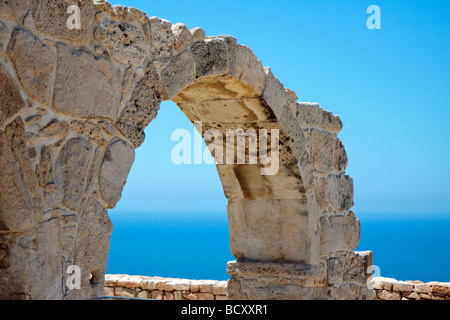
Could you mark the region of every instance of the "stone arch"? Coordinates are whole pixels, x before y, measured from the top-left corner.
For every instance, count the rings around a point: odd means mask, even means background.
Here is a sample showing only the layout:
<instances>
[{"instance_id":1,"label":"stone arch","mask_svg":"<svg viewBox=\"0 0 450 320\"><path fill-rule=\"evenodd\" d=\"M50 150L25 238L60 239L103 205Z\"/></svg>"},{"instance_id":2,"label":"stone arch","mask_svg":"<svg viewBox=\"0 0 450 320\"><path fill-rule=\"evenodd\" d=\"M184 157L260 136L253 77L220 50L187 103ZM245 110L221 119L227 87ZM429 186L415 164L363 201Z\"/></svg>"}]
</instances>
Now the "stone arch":
<instances>
[{"instance_id":1,"label":"stone arch","mask_svg":"<svg viewBox=\"0 0 450 320\"><path fill-rule=\"evenodd\" d=\"M366 285L371 253L353 253L359 242L359 221L350 209L353 205L353 180L345 174L347 159L344 146L337 136L342 128L340 118L312 103L299 103L296 94L282 85L269 68L265 68L251 50L230 36L206 37L200 27L190 30L183 24L174 24L135 9L111 5L107 2L76 1L81 11L82 29L67 28L67 7L76 2L55 0L31 1L0 1L0 166L3 177L0 182L0 298L83 299L101 295L112 226L107 213L119 200L134 158L134 150L144 142L144 128L155 118L162 100L173 100L191 121L202 121L201 133L216 132L226 138L227 130L273 130L278 133L279 144L269 150L269 154L280 152L275 174L262 174L261 169L270 169L269 163L249 163L250 154L245 154L243 163L239 164L233 152L232 163L218 159L217 167L227 199L232 252L238 261L228 263L229 280L228 293L230 299L366 299L372 296ZM66 268L75 264L82 270L81 289L74 289L68 286Z\"/></svg>"}]
</instances>

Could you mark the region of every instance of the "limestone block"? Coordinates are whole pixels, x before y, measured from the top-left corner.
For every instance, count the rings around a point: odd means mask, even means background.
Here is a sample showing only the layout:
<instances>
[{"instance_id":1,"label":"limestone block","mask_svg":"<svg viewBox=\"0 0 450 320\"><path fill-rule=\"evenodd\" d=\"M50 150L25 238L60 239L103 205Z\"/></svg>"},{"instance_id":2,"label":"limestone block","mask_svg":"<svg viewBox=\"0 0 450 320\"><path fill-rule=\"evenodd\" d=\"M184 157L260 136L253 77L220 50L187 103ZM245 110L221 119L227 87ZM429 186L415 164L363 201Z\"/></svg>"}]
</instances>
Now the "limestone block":
<instances>
[{"instance_id":1,"label":"limestone block","mask_svg":"<svg viewBox=\"0 0 450 320\"><path fill-rule=\"evenodd\" d=\"M434 285L433 286L432 293L434 294L446 296L450 296L450 283L438 283Z\"/></svg>"},{"instance_id":2,"label":"limestone block","mask_svg":"<svg viewBox=\"0 0 450 320\"><path fill-rule=\"evenodd\" d=\"M256 57L251 49L243 45L238 45L236 52L236 77L241 80L252 88L256 96L261 96L264 90L266 79L266 75L262 64L260 59Z\"/></svg>"},{"instance_id":3,"label":"limestone block","mask_svg":"<svg viewBox=\"0 0 450 320\"><path fill-rule=\"evenodd\" d=\"M297 102L298 98L297 94L293 91L287 88L286 87L287 103L288 105L293 114L296 116L298 111L297 106Z\"/></svg>"},{"instance_id":4,"label":"limestone block","mask_svg":"<svg viewBox=\"0 0 450 320\"><path fill-rule=\"evenodd\" d=\"M348 159L346 151L344 145L340 139L336 139L335 149L334 154L335 157L333 166L335 171L339 172L343 172L347 169Z\"/></svg>"},{"instance_id":5,"label":"limestone block","mask_svg":"<svg viewBox=\"0 0 450 320\"><path fill-rule=\"evenodd\" d=\"M39 130L39 136L46 138L53 137L64 137L68 135L69 131L69 125L67 121L60 121L57 119L52 119L51 121L47 123L44 127Z\"/></svg>"},{"instance_id":6,"label":"limestone block","mask_svg":"<svg viewBox=\"0 0 450 320\"><path fill-rule=\"evenodd\" d=\"M133 147L126 142L119 139L114 139L109 145L100 168L100 190L102 198L107 204L109 208L114 208L117 202L120 200L123 188L125 184L135 158L135 153Z\"/></svg>"},{"instance_id":7,"label":"limestone block","mask_svg":"<svg viewBox=\"0 0 450 320\"><path fill-rule=\"evenodd\" d=\"M13 31L11 41L8 47L7 53L15 68L18 78L27 94L32 98L41 103L46 103L49 99L49 94L50 82L54 68L55 56L50 48L39 40L29 32L19 27Z\"/></svg>"},{"instance_id":8,"label":"limestone block","mask_svg":"<svg viewBox=\"0 0 450 320\"><path fill-rule=\"evenodd\" d=\"M87 168L88 168L93 156L93 149L88 141L80 138L74 138L67 141L62 148L57 157L54 170L54 176L57 187L60 200L65 207L75 210L79 208L80 203L83 197L86 183Z\"/></svg>"},{"instance_id":9,"label":"limestone block","mask_svg":"<svg viewBox=\"0 0 450 320\"><path fill-rule=\"evenodd\" d=\"M228 60L228 51L227 44L224 39L220 38L214 38L212 39L207 39L202 42L198 42L193 45L191 49L195 64L196 68L196 77L219 76L227 73L229 65Z\"/></svg>"},{"instance_id":10,"label":"limestone block","mask_svg":"<svg viewBox=\"0 0 450 320\"><path fill-rule=\"evenodd\" d=\"M414 290L414 284L409 283L401 281L393 283L393 287L392 290L395 291L405 292L409 292Z\"/></svg>"},{"instance_id":11,"label":"limestone block","mask_svg":"<svg viewBox=\"0 0 450 320\"><path fill-rule=\"evenodd\" d=\"M184 89L195 81L196 73L195 65L194 60L192 54L190 50L187 50L172 58L170 63L165 70L161 73L162 81L163 81L166 93L166 99L171 99L173 98Z\"/></svg>"},{"instance_id":12,"label":"limestone block","mask_svg":"<svg viewBox=\"0 0 450 320\"><path fill-rule=\"evenodd\" d=\"M8 28L4 23L0 21L0 55L1 57L4 53L3 54L3 49L9 39L9 33Z\"/></svg>"},{"instance_id":13,"label":"limestone block","mask_svg":"<svg viewBox=\"0 0 450 320\"><path fill-rule=\"evenodd\" d=\"M287 95L286 91L284 87L281 83L273 74L269 66L264 68L266 74L266 78L265 87L262 97L267 103L277 118L279 120L283 112L283 108L288 107L287 100Z\"/></svg>"},{"instance_id":14,"label":"limestone block","mask_svg":"<svg viewBox=\"0 0 450 320\"><path fill-rule=\"evenodd\" d=\"M203 41L205 39L206 35L205 31L201 28L199 27L195 27L190 30L192 35L199 41Z\"/></svg>"},{"instance_id":15,"label":"limestone block","mask_svg":"<svg viewBox=\"0 0 450 320\"><path fill-rule=\"evenodd\" d=\"M137 294L137 293L134 289L130 288L122 287L117 287L115 290L115 292L116 296L120 297L131 298L135 298Z\"/></svg>"},{"instance_id":16,"label":"limestone block","mask_svg":"<svg viewBox=\"0 0 450 320\"><path fill-rule=\"evenodd\" d=\"M297 118L298 122L304 125L319 128L322 126L323 120L323 111L319 104L313 103L302 102L297 104Z\"/></svg>"},{"instance_id":17,"label":"limestone block","mask_svg":"<svg viewBox=\"0 0 450 320\"><path fill-rule=\"evenodd\" d=\"M340 251L349 251L354 250L354 245L356 241L353 239L359 238L359 233L355 234L359 229L355 227L351 228L350 224L357 225L353 218L345 216L331 216L320 218L321 228L321 244L322 252L325 253Z\"/></svg>"},{"instance_id":18,"label":"limestone block","mask_svg":"<svg viewBox=\"0 0 450 320\"><path fill-rule=\"evenodd\" d=\"M379 298L382 300L401 300L401 293L399 292L395 292L384 290L382 290L379 294Z\"/></svg>"},{"instance_id":19,"label":"limestone block","mask_svg":"<svg viewBox=\"0 0 450 320\"><path fill-rule=\"evenodd\" d=\"M74 259L74 264L80 267L81 271L81 290L74 290L74 299L88 299L93 297L102 295L104 286L104 277L106 270L106 265L109 249L110 239L113 227L106 210L101 203L92 198L86 198L81 206L80 219Z\"/></svg>"},{"instance_id":20,"label":"limestone block","mask_svg":"<svg viewBox=\"0 0 450 320\"><path fill-rule=\"evenodd\" d=\"M21 230L30 229L42 220L43 216L38 194L38 180L32 168L32 163L27 148L27 140L23 123L20 118L18 118L5 128L5 131L0 131L0 170L1 174L0 185L0 230Z\"/></svg>"},{"instance_id":21,"label":"limestone block","mask_svg":"<svg viewBox=\"0 0 450 320\"><path fill-rule=\"evenodd\" d=\"M136 297L140 299L148 299L149 297L149 292L144 290L145 291L141 291L137 293Z\"/></svg>"},{"instance_id":22,"label":"limestone block","mask_svg":"<svg viewBox=\"0 0 450 320\"><path fill-rule=\"evenodd\" d=\"M123 64L128 64L134 66L138 66L143 63L147 55L149 47L148 43L143 32L136 27L128 23L121 21L121 22L104 19L96 30L95 35L96 39L100 42L101 46L106 49L111 58Z\"/></svg>"},{"instance_id":23,"label":"limestone block","mask_svg":"<svg viewBox=\"0 0 450 320\"><path fill-rule=\"evenodd\" d=\"M29 9L29 5L28 0L18 0L14 1L6 0L0 0L0 17L3 17L12 20L20 19L26 12Z\"/></svg>"},{"instance_id":24,"label":"limestone block","mask_svg":"<svg viewBox=\"0 0 450 320\"><path fill-rule=\"evenodd\" d=\"M0 63L0 96L2 97L0 100L0 125L3 125L5 121L15 115L20 110L25 107L25 103L22 98L19 87L13 80L8 73Z\"/></svg>"},{"instance_id":25,"label":"limestone block","mask_svg":"<svg viewBox=\"0 0 450 320\"><path fill-rule=\"evenodd\" d=\"M322 129L332 132L335 134L337 134L342 130L343 126L341 119L337 115L333 115L331 112L325 111L323 113Z\"/></svg>"},{"instance_id":26,"label":"limestone block","mask_svg":"<svg viewBox=\"0 0 450 320\"><path fill-rule=\"evenodd\" d=\"M185 24L181 23L176 23L178 24L173 25L171 29L175 38L174 47L174 49L180 51L184 49L186 47L191 44L193 35L192 35L190 30L187 28Z\"/></svg>"},{"instance_id":27,"label":"limestone block","mask_svg":"<svg viewBox=\"0 0 450 320\"><path fill-rule=\"evenodd\" d=\"M170 58L172 49L174 45L175 41L175 37L172 31L172 25L169 21L155 17L152 17L149 19L150 23L151 36L150 43L150 54L153 59L163 59Z\"/></svg>"},{"instance_id":28,"label":"limestone block","mask_svg":"<svg viewBox=\"0 0 450 320\"><path fill-rule=\"evenodd\" d=\"M69 40L73 42L88 43L90 42L93 31L93 24L95 11L93 1L91 0L82 0L78 1L72 0L41 0L37 1L30 1L32 13L34 19L34 23L39 32L55 39L60 39ZM68 21L74 13L67 13L68 9L70 5L77 5L80 9L80 28L68 28Z\"/></svg>"},{"instance_id":29,"label":"limestone block","mask_svg":"<svg viewBox=\"0 0 450 320\"><path fill-rule=\"evenodd\" d=\"M327 196L329 200L333 207L337 210L347 210L351 208L354 204L353 199L354 195L353 180L352 178L348 176L343 174L335 175L332 174L327 177Z\"/></svg>"},{"instance_id":30,"label":"limestone block","mask_svg":"<svg viewBox=\"0 0 450 320\"><path fill-rule=\"evenodd\" d=\"M225 40L226 44L227 44L228 58L228 74L232 76L236 76L237 74L237 53L238 47L237 40L236 38L229 35L221 35L217 37L219 37Z\"/></svg>"},{"instance_id":31,"label":"limestone block","mask_svg":"<svg viewBox=\"0 0 450 320\"><path fill-rule=\"evenodd\" d=\"M424 284L416 284L415 287L415 291L419 293L426 293L424 294L431 293L432 291L432 285L426 283Z\"/></svg>"},{"instance_id":32,"label":"limestone block","mask_svg":"<svg viewBox=\"0 0 450 320\"><path fill-rule=\"evenodd\" d=\"M132 94L130 99L122 111L116 124L116 126L126 138L128 138L135 148L139 147L143 142L145 138L144 130L151 121L156 117L162 98L162 82L154 66L150 64L147 69L144 77L140 80Z\"/></svg>"},{"instance_id":33,"label":"limestone block","mask_svg":"<svg viewBox=\"0 0 450 320\"><path fill-rule=\"evenodd\" d=\"M217 296L216 297L216 299L218 295L226 295L227 293L227 282L225 281L221 281L216 283L215 283L212 288L212 293Z\"/></svg>"},{"instance_id":34,"label":"limestone block","mask_svg":"<svg viewBox=\"0 0 450 320\"><path fill-rule=\"evenodd\" d=\"M334 135L330 133L321 130L311 129L310 131L309 144L309 148L312 162L315 167L320 170L330 172L335 162L335 155L336 139Z\"/></svg>"},{"instance_id":35,"label":"limestone block","mask_svg":"<svg viewBox=\"0 0 450 320\"><path fill-rule=\"evenodd\" d=\"M308 262L310 253L310 238L308 222L308 216L305 203L298 200L269 200L247 200L235 201L228 204L228 211L230 230L230 243L232 254L238 259L242 259L271 261Z\"/></svg>"},{"instance_id":36,"label":"limestone block","mask_svg":"<svg viewBox=\"0 0 450 320\"><path fill-rule=\"evenodd\" d=\"M101 57L95 57L94 55L83 50L74 50L65 45L58 44L58 53L53 105L54 109L63 113L79 117L102 117L116 120L121 97L121 72L111 62Z\"/></svg>"}]
</instances>

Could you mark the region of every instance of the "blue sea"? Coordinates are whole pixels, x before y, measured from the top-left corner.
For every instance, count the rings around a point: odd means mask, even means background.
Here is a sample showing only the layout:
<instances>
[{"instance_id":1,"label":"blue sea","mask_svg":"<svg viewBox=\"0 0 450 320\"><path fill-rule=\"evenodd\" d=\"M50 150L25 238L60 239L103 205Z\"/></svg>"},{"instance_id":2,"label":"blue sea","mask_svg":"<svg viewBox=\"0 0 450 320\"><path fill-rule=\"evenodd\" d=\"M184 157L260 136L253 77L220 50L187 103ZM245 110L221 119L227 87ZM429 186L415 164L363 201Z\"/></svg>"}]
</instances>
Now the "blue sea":
<instances>
[{"instance_id":1,"label":"blue sea","mask_svg":"<svg viewBox=\"0 0 450 320\"><path fill-rule=\"evenodd\" d=\"M228 223L226 212L218 214L178 213L137 213L115 212L110 215L114 226L106 273L197 279L228 280L229 276L226 272L226 263L236 259L230 254ZM380 273L374 275L404 280L413 280L450 282L450 215L364 214L358 214L361 224L361 241L356 251L373 251L374 264L379 267Z\"/></svg>"}]
</instances>

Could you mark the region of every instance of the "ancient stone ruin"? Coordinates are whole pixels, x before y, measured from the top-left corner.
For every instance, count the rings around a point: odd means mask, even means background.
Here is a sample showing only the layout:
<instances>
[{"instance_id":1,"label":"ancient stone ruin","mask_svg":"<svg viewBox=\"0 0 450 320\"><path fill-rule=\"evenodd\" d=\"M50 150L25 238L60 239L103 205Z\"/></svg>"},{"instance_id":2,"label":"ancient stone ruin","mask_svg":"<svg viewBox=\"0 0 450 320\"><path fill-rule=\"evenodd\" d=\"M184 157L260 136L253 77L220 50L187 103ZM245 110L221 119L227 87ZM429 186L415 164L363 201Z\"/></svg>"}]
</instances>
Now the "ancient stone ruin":
<instances>
[{"instance_id":1,"label":"ancient stone ruin","mask_svg":"<svg viewBox=\"0 0 450 320\"><path fill-rule=\"evenodd\" d=\"M239 44L233 36L206 37L201 28L189 29L183 24L174 24L132 8L111 5L105 1L79 0L0 0L0 299L88 299L103 295L104 279L112 227L107 210L116 207L135 157L134 150L144 142L144 129L156 117L161 101L173 100L191 121L202 121L204 130L217 129L225 135L227 129L279 129L279 169L276 175L261 175L264 164L218 164L217 168L227 200L232 254L237 258L226 267L231 276L227 288L228 299L372 299L374 292L367 287L367 268L372 264L370 252L354 252L360 237L360 224L353 211L353 180L345 174L347 159L344 147L337 135L343 127L339 117L322 109L318 104L297 102L296 94L283 86L268 67L264 67L249 47ZM70 265L81 269L81 288L70 288L68 278ZM79 10L80 28L74 28L75 18L68 9L72 5Z\"/></svg>"}]
</instances>

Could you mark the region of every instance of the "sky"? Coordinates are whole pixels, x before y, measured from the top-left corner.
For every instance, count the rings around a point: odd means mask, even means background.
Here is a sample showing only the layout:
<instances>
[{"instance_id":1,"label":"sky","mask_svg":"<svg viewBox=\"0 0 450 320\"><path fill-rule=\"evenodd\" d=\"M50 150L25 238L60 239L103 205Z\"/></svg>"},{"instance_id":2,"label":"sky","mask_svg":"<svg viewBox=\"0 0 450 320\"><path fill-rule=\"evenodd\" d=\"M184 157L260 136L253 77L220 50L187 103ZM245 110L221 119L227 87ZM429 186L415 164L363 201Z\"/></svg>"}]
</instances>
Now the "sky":
<instances>
[{"instance_id":1,"label":"sky","mask_svg":"<svg viewBox=\"0 0 450 320\"><path fill-rule=\"evenodd\" d=\"M225 34L234 35L239 43L249 46L261 60L264 66L269 66L284 86L295 91L299 97L299 101L319 103L324 109L339 115L344 125L342 132L338 136L345 145L349 160L347 172L354 180L355 193L354 210L358 215L381 214L450 214L450 1L427 1L419 0L397 1L330 0L304 1L296 0L184 1L155 1L122 0L110 2L137 8L152 16L157 16L173 23L184 22L189 28L202 27L209 36ZM147 140L136 152L136 159L120 201L111 214L119 212L160 212L224 214L227 205L215 165L174 165L171 160L171 151L178 142L170 141L174 130L184 128L194 133L194 128L173 102L163 102L157 118L146 129ZM368 29L366 22L371 15L365 12L370 5L377 5L381 11L381 29Z\"/></svg>"}]
</instances>

